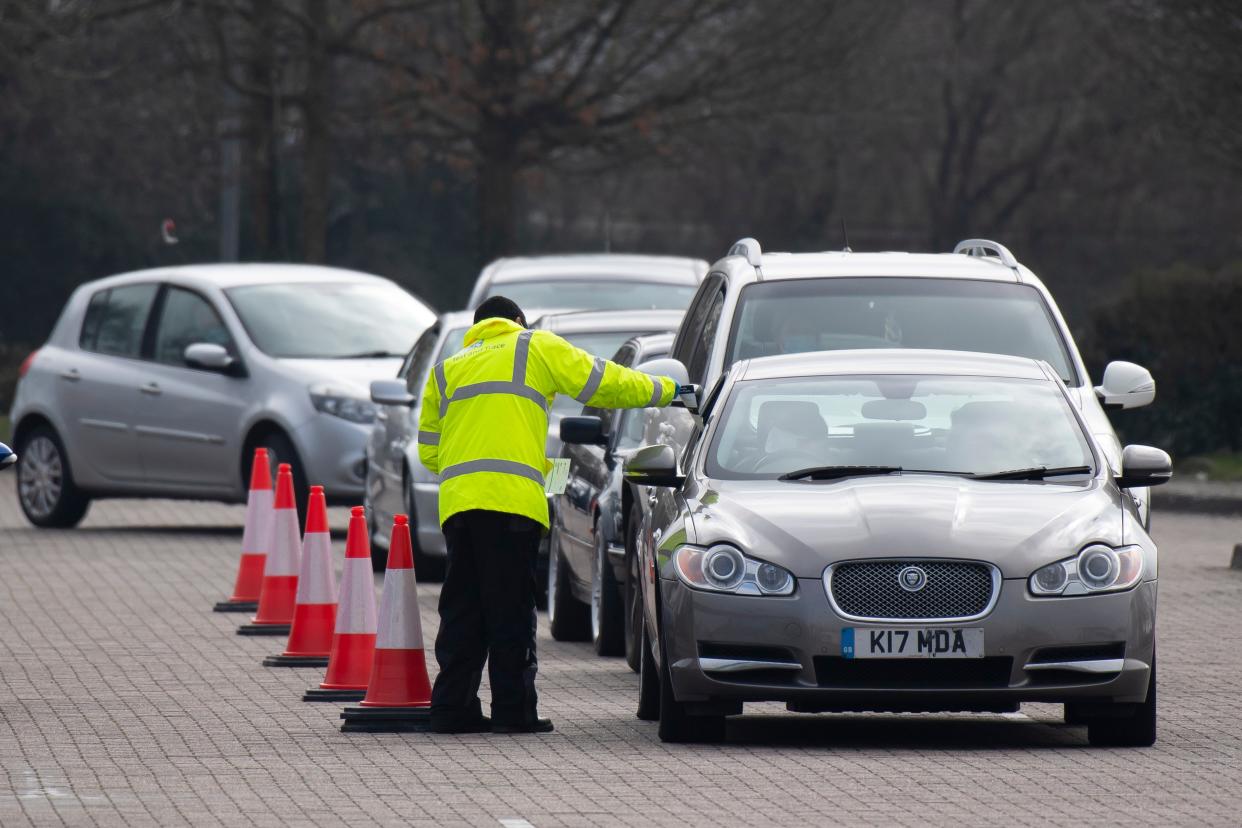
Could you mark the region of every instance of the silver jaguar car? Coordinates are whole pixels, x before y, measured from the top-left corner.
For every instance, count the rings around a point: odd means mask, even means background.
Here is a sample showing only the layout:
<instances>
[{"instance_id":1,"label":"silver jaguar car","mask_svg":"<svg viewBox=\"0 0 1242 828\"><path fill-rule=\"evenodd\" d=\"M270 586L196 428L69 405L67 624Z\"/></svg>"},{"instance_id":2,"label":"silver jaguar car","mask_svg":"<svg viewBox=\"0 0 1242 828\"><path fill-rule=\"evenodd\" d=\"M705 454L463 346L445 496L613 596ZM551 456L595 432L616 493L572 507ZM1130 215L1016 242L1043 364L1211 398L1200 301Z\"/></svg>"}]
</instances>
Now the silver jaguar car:
<instances>
[{"instance_id":1,"label":"silver jaguar car","mask_svg":"<svg viewBox=\"0 0 1242 828\"><path fill-rule=\"evenodd\" d=\"M860 350L758 358L738 363L704 403L683 459L667 445L646 446L626 460L625 477L650 495L650 519L639 531L643 611L640 718L659 720L660 737L668 742L722 738L726 716L742 712L744 702L783 701L790 711L1016 711L1022 702L1064 703L1067 721L1086 725L1091 744L1148 745L1155 741L1157 552L1126 489L1169 480L1171 459L1160 449L1129 445L1115 474L1052 365L1027 358L945 351Z\"/></svg>"}]
</instances>

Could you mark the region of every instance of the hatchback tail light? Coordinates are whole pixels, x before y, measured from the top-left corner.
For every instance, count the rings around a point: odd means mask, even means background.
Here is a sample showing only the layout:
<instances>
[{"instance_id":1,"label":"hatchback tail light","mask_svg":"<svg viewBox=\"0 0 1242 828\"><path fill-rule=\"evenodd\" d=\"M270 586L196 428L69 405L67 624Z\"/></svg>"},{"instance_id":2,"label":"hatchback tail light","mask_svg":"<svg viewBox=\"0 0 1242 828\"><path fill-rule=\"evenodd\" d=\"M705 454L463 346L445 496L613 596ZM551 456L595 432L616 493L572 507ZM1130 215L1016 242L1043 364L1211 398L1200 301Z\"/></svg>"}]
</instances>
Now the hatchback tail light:
<instances>
[{"instance_id":1,"label":"hatchback tail light","mask_svg":"<svg viewBox=\"0 0 1242 828\"><path fill-rule=\"evenodd\" d=\"M20 365L18 371L18 375L19 379L25 377L34 360L38 353L38 349L27 356Z\"/></svg>"}]
</instances>

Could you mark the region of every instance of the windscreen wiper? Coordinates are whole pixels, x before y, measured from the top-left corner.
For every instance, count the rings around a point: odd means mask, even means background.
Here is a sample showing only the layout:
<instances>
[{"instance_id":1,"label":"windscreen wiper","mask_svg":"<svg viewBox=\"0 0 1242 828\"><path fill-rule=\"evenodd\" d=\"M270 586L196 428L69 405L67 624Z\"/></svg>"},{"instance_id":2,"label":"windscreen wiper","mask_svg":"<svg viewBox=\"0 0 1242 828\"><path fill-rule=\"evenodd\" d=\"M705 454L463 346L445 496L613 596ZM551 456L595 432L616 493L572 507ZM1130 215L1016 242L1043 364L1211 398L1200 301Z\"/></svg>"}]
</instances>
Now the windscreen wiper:
<instances>
[{"instance_id":1,"label":"windscreen wiper","mask_svg":"<svg viewBox=\"0 0 1242 828\"><path fill-rule=\"evenodd\" d=\"M1092 470L1090 466L1081 466L1053 467L1034 467L990 473L974 474L970 475L970 479L981 480L1041 480L1048 477L1081 474L1089 474Z\"/></svg>"},{"instance_id":2,"label":"windscreen wiper","mask_svg":"<svg viewBox=\"0 0 1242 828\"><path fill-rule=\"evenodd\" d=\"M803 479L820 480L829 480L853 477L882 475L901 472L903 468L895 466L861 465L840 465L836 466L821 466L804 468L780 475L777 480L790 481Z\"/></svg>"}]
</instances>

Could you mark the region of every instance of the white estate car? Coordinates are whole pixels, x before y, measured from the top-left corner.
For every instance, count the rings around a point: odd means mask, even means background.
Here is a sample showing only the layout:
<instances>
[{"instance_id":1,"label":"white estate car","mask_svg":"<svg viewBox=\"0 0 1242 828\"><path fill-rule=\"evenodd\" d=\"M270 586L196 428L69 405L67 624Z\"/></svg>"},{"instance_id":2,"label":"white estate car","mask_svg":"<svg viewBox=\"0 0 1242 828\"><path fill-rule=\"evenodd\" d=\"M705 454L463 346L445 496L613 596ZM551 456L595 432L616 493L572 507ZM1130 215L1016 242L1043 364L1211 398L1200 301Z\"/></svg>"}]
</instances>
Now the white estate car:
<instances>
[{"instance_id":1,"label":"white estate car","mask_svg":"<svg viewBox=\"0 0 1242 828\"><path fill-rule=\"evenodd\" d=\"M436 317L426 305L388 279L353 271L301 265L234 264L168 267L119 275L81 285L71 296L47 342L22 364L12 416L18 461L18 497L26 516L38 526L74 526L85 514L91 499L105 497L166 497L242 501L254 448L266 446L278 461L293 465L296 494L304 503L309 482L324 486L330 501L359 503L363 493L365 440L376 411L368 396L370 379L393 376L410 345Z\"/></svg>"},{"instance_id":2,"label":"white estate car","mask_svg":"<svg viewBox=\"0 0 1242 828\"><path fill-rule=\"evenodd\" d=\"M1111 362L1105 370L1102 385L1094 387L1065 321L1046 286L1003 245L983 239L962 240L951 253L922 254L883 252L764 253L755 239L740 240L710 268L688 310L662 372L685 372L678 380L700 385L707 395L737 361L781 354L858 349L903 348L989 353L1043 360L1057 373L1113 475L1121 474L1122 446L1104 410L1147 406L1155 397L1155 383L1147 369L1127 362ZM671 408L648 411L644 442L671 446L682 463L695 421L685 409ZM629 486L623 493L626 543L636 549L639 534L652 532L650 515L657 499L671 496L668 491ZM1145 527L1149 521L1149 489L1126 488ZM626 634L635 639L640 631L628 623Z\"/></svg>"}]
</instances>

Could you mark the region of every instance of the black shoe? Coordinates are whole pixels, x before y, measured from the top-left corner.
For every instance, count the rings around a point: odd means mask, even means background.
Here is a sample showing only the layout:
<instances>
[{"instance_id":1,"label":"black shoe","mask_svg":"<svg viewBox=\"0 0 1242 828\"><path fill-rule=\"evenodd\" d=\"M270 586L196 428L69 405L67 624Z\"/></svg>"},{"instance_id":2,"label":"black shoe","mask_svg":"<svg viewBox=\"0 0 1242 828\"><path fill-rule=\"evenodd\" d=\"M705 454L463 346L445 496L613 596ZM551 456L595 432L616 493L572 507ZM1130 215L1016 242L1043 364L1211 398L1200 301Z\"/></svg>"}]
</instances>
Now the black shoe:
<instances>
[{"instance_id":1,"label":"black shoe","mask_svg":"<svg viewBox=\"0 0 1242 828\"><path fill-rule=\"evenodd\" d=\"M491 732L501 734L532 733L545 733L552 732L554 728L552 721L547 718L537 718L532 721L517 723L497 723L492 725Z\"/></svg>"},{"instance_id":2,"label":"black shoe","mask_svg":"<svg viewBox=\"0 0 1242 828\"><path fill-rule=\"evenodd\" d=\"M481 733L493 732L493 727L491 719L485 716L481 716L477 719L464 723L457 721L431 721L431 732L444 734Z\"/></svg>"}]
</instances>

